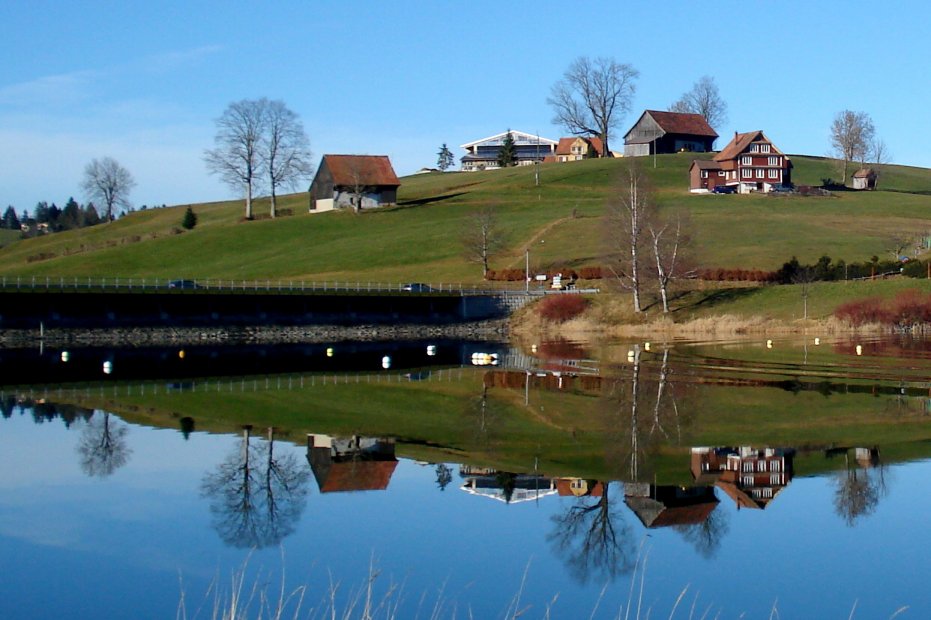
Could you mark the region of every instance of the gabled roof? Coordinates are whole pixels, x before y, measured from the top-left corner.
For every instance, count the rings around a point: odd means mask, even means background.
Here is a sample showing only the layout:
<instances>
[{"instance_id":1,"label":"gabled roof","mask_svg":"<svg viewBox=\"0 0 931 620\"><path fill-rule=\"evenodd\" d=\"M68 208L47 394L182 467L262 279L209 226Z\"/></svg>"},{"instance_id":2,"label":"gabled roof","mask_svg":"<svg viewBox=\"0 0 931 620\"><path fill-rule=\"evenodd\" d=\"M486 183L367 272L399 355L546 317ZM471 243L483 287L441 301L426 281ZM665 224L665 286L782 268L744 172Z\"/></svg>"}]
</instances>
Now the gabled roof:
<instances>
[{"instance_id":1,"label":"gabled roof","mask_svg":"<svg viewBox=\"0 0 931 620\"><path fill-rule=\"evenodd\" d=\"M783 154L765 135L762 130L757 130L745 133L735 133L734 137L719 154L714 157L714 161L722 161L734 159L741 154L745 152L752 143L759 142L770 144L772 149L771 154L783 155Z\"/></svg>"},{"instance_id":2,"label":"gabled roof","mask_svg":"<svg viewBox=\"0 0 931 620\"><path fill-rule=\"evenodd\" d=\"M600 155L604 154L604 147L601 138L597 137L576 136L572 137L566 137L560 138L555 151L556 155L571 155L571 147L576 141L580 139L588 144L594 151Z\"/></svg>"},{"instance_id":3,"label":"gabled roof","mask_svg":"<svg viewBox=\"0 0 931 620\"><path fill-rule=\"evenodd\" d=\"M853 178L868 178L872 176L876 176L875 171L871 168L862 168L853 174Z\"/></svg>"},{"instance_id":4,"label":"gabled roof","mask_svg":"<svg viewBox=\"0 0 931 620\"><path fill-rule=\"evenodd\" d=\"M388 156L380 155L337 155L329 154L322 157L321 168L325 165L330 172L335 186L350 186L362 184L369 186L401 186L400 182L393 169Z\"/></svg>"},{"instance_id":5,"label":"gabled roof","mask_svg":"<svg viewBox=\"0 0 931 620\"><path fill-rule=\"evenodd\" d=\"M625 138L638 126L645 116L649 115L656 124L667 134L684 134L717 138L718 135L703 116L699 114L646 110L626 134Z\"/></svg>"},{"instance_id":6,"label":"gabled roof","mask_svg":"<svg viewBox=\"0 0 931 620\"><path fill-rule=\"evenodd\" d=\"M536 134L531 134L515 130L509 130L516 143L531 144L539 144L542 146L554 146L558 143L553 140L542 137ZM471 147L480 145L484 143L500 144L509 131L505 131L479 140L460 145L460 148L467 149Z\"/></svg>"},{"instance_id":7,"label":"gabled roof","mask_svg":"<svg viewBox=\"0 0 931 620\"><path fill-rule=\"evenodd\" d=\"M716 161L710 160L701 160L695 159L692 163L690 167L696 167L700 170L721 170L722 168L721 163Z\"/></svg>"}]
</instances>

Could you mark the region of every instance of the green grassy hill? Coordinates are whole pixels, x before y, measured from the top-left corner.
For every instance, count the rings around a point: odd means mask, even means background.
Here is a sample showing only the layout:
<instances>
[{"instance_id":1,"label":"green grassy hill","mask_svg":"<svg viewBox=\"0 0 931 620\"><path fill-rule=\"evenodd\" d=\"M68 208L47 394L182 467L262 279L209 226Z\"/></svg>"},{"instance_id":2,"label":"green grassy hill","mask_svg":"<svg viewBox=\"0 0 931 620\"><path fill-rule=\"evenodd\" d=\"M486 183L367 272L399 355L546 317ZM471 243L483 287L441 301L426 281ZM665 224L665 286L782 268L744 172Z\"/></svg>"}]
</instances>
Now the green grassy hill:
<instances>
[{"instance_id":1,"label":"green grassy hill","mask_svg":"<svg viewBox=\"0 0 931 620\"><path fill-rule=\"evenodd\" d=\"M196 278L458 282L480 281L480 269L463 259L460 240L471 212L480 207L493 206L508 237L506 249L494 258L492 268L523 267L525 249L529 249L532 267L596 265L603 249L604 205L628 160L592 160L540 166L541 186L535 186L531 167L473 173L433 173L402 178L398 207L356 215L342 212L309 215L306 192L283 197L281 207L293 210L294 216L245 222L241 200L193 205L200 221L193 231L181 232L180 224L186 205L134 213L111 224L11 243L0 249L0 275ZM841 192L832 197L691 195L687 190L687 170L693 155L662 156L638 161L652 181L664 211L687 213L697 262L702 266L775 269L793 254L805 263L826 254L837 260L862 261L873 255L888 255L892 238L904 234L917 238L931 233L931 170L886 165L877 192ZM797 184L819 184L822 177L838 176L830 159L793 156Z\"/></svg>"}]
</instances>

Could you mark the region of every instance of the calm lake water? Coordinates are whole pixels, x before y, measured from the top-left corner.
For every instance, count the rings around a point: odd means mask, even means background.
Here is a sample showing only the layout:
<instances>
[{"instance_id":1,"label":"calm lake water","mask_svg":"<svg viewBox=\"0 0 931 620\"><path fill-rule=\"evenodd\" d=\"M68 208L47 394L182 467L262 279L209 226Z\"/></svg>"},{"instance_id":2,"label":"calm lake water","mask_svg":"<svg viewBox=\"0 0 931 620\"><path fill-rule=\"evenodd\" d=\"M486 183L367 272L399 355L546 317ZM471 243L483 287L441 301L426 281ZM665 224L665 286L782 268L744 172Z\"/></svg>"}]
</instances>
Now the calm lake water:
<instances>
[{"instance_id":1,"label":"calm lake water","mask_svg":"<svg viewBox=\"0 0 931 620\"><path fill-rule=\"evenodd\" d=\"M378 617L543 618L618 617L685 618L771 618L844 617L867 618L930 617L931 531L931 343L918 338L864 340L794 340L703 343L616 343L595 347L553 342L525 352L497 343L424 342L144 349L0 350L0 618L207 618L238 589L255 618L265 597L287 596L288 616L322 617L364 607L369 582Z\"/></svg>"}]
</instances>

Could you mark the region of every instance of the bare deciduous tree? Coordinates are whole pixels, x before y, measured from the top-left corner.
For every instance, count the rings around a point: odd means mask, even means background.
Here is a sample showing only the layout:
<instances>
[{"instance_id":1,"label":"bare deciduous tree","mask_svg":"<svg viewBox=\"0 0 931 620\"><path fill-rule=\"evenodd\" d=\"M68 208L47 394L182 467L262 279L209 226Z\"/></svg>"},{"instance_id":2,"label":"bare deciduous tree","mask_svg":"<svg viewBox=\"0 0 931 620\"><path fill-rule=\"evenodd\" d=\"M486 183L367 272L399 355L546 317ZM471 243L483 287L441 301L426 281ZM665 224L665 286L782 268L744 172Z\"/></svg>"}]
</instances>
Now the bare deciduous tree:
<instances>
[{"instance_id":1,"label":"bare deciduous tree","mask_svg":"<svg viewBox=\"0 0 931 620\"><path fill-rule=\"evenodd\" d=\"M648 225L656 272L664 313L670 312L668 290L671 282L676 279L690 276L692 272L690 272L683 267L682 252L689 240L683 230L682 218L677 216L674 222L662 221L650 222Z\"/></svg>"},{"instance_id":2,"label":"bare deciduous tree","mask_svg":"<svg viewBox=\"0 0 931 620\"><path fill-rule=\"evenodd\" d=\"M607 202L607 225L608 245L607 252L608 266L620 286L632 293L634 310L637 314L642 311L641 295L644 284L642 279L641 250L650 215L655 208L653 196L645 178L634 163L626 167L621 179L620 186Z\"/></svg>"},{"instance_id":3,"label":"bare deciduous tree","mask_svg":"<svg viewBox=\"0 0 931 620\"><path fill-rule=\"evenodd\" d=\"M869 160L874 166L874 171L876 175L876 179L874 187L878 186L878 180L882 173L882 167L886 164L890 163L892 159L892 155L883 139L875 137L870 146Z\"/></svg>"},{"instance_id":4,"label":"bare deciduous tree","mask_svg":"<svg viewBox=\"0 0 931 620\"><path fill-rule=\"evenodd\" d=\"M554 110L554 123L562 126L575 135L585 135L600 137L604 146L604 157L609 154L609 138L611 130L630 109L635 89L635 81L640 73L630 65L619 63L611 58L599 58L593 59L583 56L574 60L562 77L552 88L547 102Z\"/></svg>"},{"instance_id":5,"label":"bare deciduous tree","mask_svg":"<svg viewBox=\"0 0 931 620\"><path fill-rule=\"evenodd\" d=\"M229 104L226 110L216 121L217 133L214 139L216 148L205 151L204 159L210 173L218 175L222 181L236 191L243 188L245 192L245 219L252 219L253 215L252 202L258 180L261 163L261 142L264 131L265 110L269 103L266 98L255 100L243 100Z\"/></svg>"},{"instance_id":6,"label":"bare deciduous tree","mask_svg":"<svg viewBox=\"0 0 931 620\"><path fill-rule=\"evenodd\" d=\"M844 110L836 114L831 127L831 145L835 156L843 162L843 172L842 183L846 184L849 162L865 161L875 136L875 129L871 118L867 113Z\"/></svg>"},{"instance_id":7,"label":"bare deciduous tree","mask_svg":"<svg viewBox=\"0 0 931 620\"><path fill-rule=\"evenodd\" d=\"M674 112L698 114L703 115L710 126L717 129L727 122L727 104L720 95L718 88L713 77L709 76L703 76L693 86L691 90L685 93L674 103L670 107L670 111Z\"/></svg>"},{"instance_id":8,"label":"bare deciduous tree","mask_svg":"<svg viewBox=\"0 0 931 620\"><path fill-rule=\"evenodd\" d=\"M481 264L483 269L483 278L487 276L490 258L504 246L504 236L498 224L493 208L488 207L470 214L463 233L462 242L466 259L471 262Z\"/></svg>"},{"instance_id":9,"label":"bare deciduous tree","mask_svg":"<svg viewBox=\"0 0 931 620\"><path fill-rule=\"evenodd\" d=\"M308 139L298 116L281 101L270 101L266 109L266 132L263 142L263 160L269 185L271 202L270 211L271 217L277 217L276 192L278 187L294 188L302 180L307 178L312 172L311 154Z\"/></svg>"},{"instance_id":10,"label":"bare deciduous tree","mask_svg":"<svg viewBox=\"0 0 931 620\"><path fill-rule=\"evenodd\" d=\"M109 157L105 157L99 160L94 158L85 168L83 180L81 185L89 200L94 200L104 205L106 221L111 222L114 218L114 210L128 208L132 205L128 200L129 194L136 184L130 172L115 160Z\"/></svg>"}]
</instances>

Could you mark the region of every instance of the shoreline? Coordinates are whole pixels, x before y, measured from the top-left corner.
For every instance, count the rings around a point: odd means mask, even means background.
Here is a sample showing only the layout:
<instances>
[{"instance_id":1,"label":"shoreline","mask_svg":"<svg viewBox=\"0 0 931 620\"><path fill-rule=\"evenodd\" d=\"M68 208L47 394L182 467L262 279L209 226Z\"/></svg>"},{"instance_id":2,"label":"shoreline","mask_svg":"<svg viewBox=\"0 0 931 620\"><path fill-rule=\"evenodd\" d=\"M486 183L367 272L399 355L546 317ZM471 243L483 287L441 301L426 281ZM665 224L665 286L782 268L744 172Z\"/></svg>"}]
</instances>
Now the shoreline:
<instances>
[{"instance_id":1,"label":"shoreline","mask_svg":"<svg viewBox=\"0 0 931 620\"><path fill-rule=\"evenodd\" d=\"M354 340L358 341L403 340L430 338L443 338L467 340L508 339L509 325L507 319L447 325L419 325L415 324L342 326L328 325L276 326L153 327L134 327L106 329L55 328L20 330L14 329L0 330L0 348L22 348L42 345L55 346L75 345L86 346L136 346L178 344L313 343Z\"/></svg>"}]
</instances>

